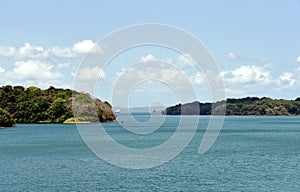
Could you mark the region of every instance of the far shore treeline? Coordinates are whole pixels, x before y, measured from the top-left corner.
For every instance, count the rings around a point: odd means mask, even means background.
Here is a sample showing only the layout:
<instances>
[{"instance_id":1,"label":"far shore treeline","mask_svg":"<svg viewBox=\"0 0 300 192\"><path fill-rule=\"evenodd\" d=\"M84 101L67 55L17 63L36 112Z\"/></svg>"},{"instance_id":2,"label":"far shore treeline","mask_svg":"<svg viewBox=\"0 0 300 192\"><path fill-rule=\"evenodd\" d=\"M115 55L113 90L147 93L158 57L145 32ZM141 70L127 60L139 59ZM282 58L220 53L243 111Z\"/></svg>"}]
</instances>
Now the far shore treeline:
<instances>
[{"instance_id":1,"label":"far shore treeline","mask_svg":"<svg viewBox=\"0 0 300 192\"><path fill-rule=\"evenodd\" d=\"M44 90L34 86L26 88L19 86L13 86L8 85L0 87L0 127L6 127L14 125L16 123L57 123L83 121L91 122L98 121L103 122L114 121L116 117L112 110L111 105L107 102L103 102L99 99L93 98L87 93L82 93L67 89L56 88L52 86ZM74 117L74 112L76 112L76 120ZM73 112L72 109L72 102L73 104Z\"/></svg>"},{"instance_id":2,"label":"far shore treeline","mask_svg":"<svg viewBox=\"0 0 300 192\"><path fill-rule=\"evenodd\" d=\"M116 120L116 116L112 110L112 107L109 103L93 97L86 93L82 93L68 89L56 88L52 86L44 90L34 86L26 88L22 86L15 86L7 85L0 87L0 127L9 127L19 123L51 123L94 122L98 121L103 122L108 122ZM294 100L274 99L266 97L261 98L255 97L245 97L247 98L236 99L230 98L225 101L221 101L214 103L201 103L197 101L185 104L180 104L166 108L162 113L166 115L211 115L212 109L217 113L213 113L218 115L218 111L225 108L225 115L245 115L268 116L281 116L300 115L300 96Z\"/></svg>"},{"instance_id":3,"label":"far shore treeline","mask_svg":"<svg viewBox=\"0 0 300 192\"><path fill-rule=\"evenodd\" d=\"M266 97L261 98L255 97L245 97L247 98L236 99L230 98L225 101L221 101L214 103L201 103L197 101L190 103L184 104L180 104L173 106L169 107L162 112L162 114L171 115L211 115L212 109L214 109L216 115L221 114L219 109L226 107L225 115L235 115L240 116L238 115L259 116L281 116L300 115L300 97L294 100L273 99Z\"/></svg>"}]
</instances>

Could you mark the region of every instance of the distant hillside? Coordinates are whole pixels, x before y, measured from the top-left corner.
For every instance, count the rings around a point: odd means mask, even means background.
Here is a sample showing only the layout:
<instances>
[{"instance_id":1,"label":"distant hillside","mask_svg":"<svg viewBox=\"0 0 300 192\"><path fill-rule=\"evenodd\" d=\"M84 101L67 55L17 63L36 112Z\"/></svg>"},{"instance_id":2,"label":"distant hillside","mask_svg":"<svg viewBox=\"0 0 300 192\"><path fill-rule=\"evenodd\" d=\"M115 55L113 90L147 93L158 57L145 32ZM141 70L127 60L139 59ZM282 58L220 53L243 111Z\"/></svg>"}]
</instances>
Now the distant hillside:
<instances>
[{"instance_id":1,"label":"distant hillside","mask_svg":"<svg viewBox=\"0 0 300 192\"><path fill-rule=\"evenodd\" d=\"M212 106L216 108L226 105L226 115L264 115L268 116L295 115L300 115L300 97L294 100L274 99L269 98L265 97L261 98L255 97L245 97L247 98L235 99L227 99L225 103L225 101L221 101L213 104L211 103L201 103L197 101L192 103L184 104L180 104L173 106L169 107L162 112L162 114L173 115L211 115L211 110Z\"/></svg>"},{"instance_id":2,"label":"distant hillside","mask_svg":"<svg viewBox=\"0 0 300 192\"><path fill-rule=\"evenodd\" d=\"M92 98L89 94L80 93L69 89L58 89L53 87L43 90L33 86L26 88L19 86L12 86L8 85L6 86L0 87L0 108L9 113L17 123L61 123L70 118L74 117L72 109L72 101L76 110L76 121L95 121L100 120L101 122L114 121L116 117L111 108L110 104L106 102L102 102L101 100ZM97 116L93 114L97 113Z\"/></svg>"}]
</instances>

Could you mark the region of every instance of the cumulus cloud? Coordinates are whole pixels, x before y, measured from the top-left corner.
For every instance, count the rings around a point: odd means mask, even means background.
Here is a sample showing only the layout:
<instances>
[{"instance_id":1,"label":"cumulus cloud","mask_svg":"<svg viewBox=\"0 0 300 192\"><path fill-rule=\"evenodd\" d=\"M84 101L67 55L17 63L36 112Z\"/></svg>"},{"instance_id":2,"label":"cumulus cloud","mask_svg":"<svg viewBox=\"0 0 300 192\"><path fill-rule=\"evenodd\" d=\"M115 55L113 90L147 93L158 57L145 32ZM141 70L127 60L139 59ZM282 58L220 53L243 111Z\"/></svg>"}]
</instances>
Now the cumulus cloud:
<instances>
[{"instance_id":1,"label":"cumulus cloud","mask_svg":"<svg viewBox=\"0 0 300 192\"><path fill-rule=\"evenodd\" d=\"M5 58L11 60L6 64L9 65L6 69L0 67L1 79L1 83L6 84L16 84L14 83L25 85L40 85L42 86L47 84L64 86L65 85L70 85L74 78L70 75L70 71L76 71L74 64L73 69L69 69L73 61L78 62L78 58L88 53L95 54L103 54L103 49L91 40L82 40L68 46L64 47L59 46L47 47L36 45L26 42L20 46L6 46L0 45L0 58ZM88 69L84 69L79 73L79 77L86 81L87 81L93 77L95 73L101 74L101 79L106 75L98 68L90 68Z\"/></svg>"},{"instance_id":2,"label":"cumulus cloud","mask_svg":"<svg viewBox=\"0 0 300 192\"><path fill-rule=\"evenodd\" d=\"M72 49L67 47L63 48L56 46L50 49L51 55L55 56L53 57L64 58L72 58L77 57L77 53L75 53Z\"/></svg>"},{"instance_id":3,"label":"cumulus cloud","mask_svg":"<svg viewBox=\"0 0 300 192\"><path fill-rule=\"evenodd\" d=\"M280 76L279 77L276 82L278 86L283 87L291 87L295 85L296 81L294 78L294 75L293 74L289 72L286 72L284 73Z\"/></svg>"},{"instance_id":4,"label":"cumulus cloud","mask_svg":"<svg viewBox=\"0 0 300 192\"><path fill-rule=\"evenodd\" d=\"M297 62L300 62L300 56L297 57Z\"/></svg>"},{"instance_id":5,"label":"cumulus cloud","mask_svg":"<svg viewBox=\"0 0 300 192\"><path fill-rule=\"evenodd\" d=\"M155 58L153 55L149 54L148 55L141 57L141 62L145 62L148 61L156 59Z\"/></svg>"},{"instance_id":6,"label":"cumulus cloud","mask_svg":"<svg viewBox=\"0 0 300 192\"><path fill-rule=\"evenodd\" d=\"M12 47L0 46L0 56L9 57L13 57L16 53L17 52L16 48Z\"/></svg>"},{"instance_id":7,"label":"cumulus cloud","mask_svg":"<svg viewBox=\"0 0 300 192\"><path fill-rule=\"evenodd\" d=\"M83 40L72 45L74 46L70 47L62 47L64 48L58 47L59 46L54 47L50 50L51 54L57 57L67 58L71 58L80 56L80 54L89 54L87 53L95 54L99 54L103 53L103 49L98 45L93 42L94 41L88 40Z\"/></svg>"},{"instance_id":8,"label":"cumulus cloud","mask_svg":"<svg viewBox=\"0 0 300 192\"><path fill-rule=\"evenodd\" d=\"M0 56L3 56L8 58L23 59L40 59L45 58L49 56L48 51L43 48L44 47L32 45L31 44L26 42L23 46L19 47L20 48L10 47L0 46Z\"/></svg>"},{"instance_id":9,"label":"cumulus cloud","mask_svg":"<svg viewBox=\"0 0 300 192\"><path fill-rule=\"evenodd\" d=\"M48 51L44 49L44 48L40 46L36 46L32 45L29 43L25 43L23 47L19 48L18 54L17 54L19 58L44 58L48 56Z\"/></svg>"},{"instance_id":10,"label":"cumulus cloud","mask_svg":"<svg viewBox=\"0 0 300 192\"><path fill-rule=\"evenodd\" d=\"M241 67L234 70L228 71L223 71L222 74L223 77L225 82L230 83L234 83L234 84L238 83L249 84L261 83L266 84L270 82L271 81L271 77L270 72L266 71L263 67L253 65L251 66L241 66Z\"/></svg>"},{"instance_id":11,"label":"cumulus cloud","mask_svg":"<svg viewBox=\"0 0 300 192\"><path fill-rule=\"evenodd\" d=\"M27 61L16 61L14 65L15 65L15 67L12 72L10 72L11 77L18 80L26 80L30 79L32 80L36 79L40 80L55 79L62 78L63 76L61 73L53 71L53 69L54 65L34 60L31 60Z\"/></svg>"},{"instance_id":12,"label":"cumulus cloud","mask_svg":"<svg viewBox=\"0 0 300 192\"><path fill-rule=\"evenodd\" d=\"M179 54L176 58L170 59L170 58L164 61L167 63L173 64L172 63L178 67L182 68L189 67L194 67L195 65L195 64L190 54L189 53ZM143 62L151 61L156 59L152 54L148 54L148 55L141 57L140 61Z\"/></svg>"},{"instance_id":13,"label":"cumulus cloud","mask_svg":"<svg viewBox=\"0 0 300 192\"><path fill-rule=\"evenodd\" d=\"M256 96L268 94L277 94L282 95L287 89L292 90L288 94L294 92L295 89L297 89L297 81L299 81L297 69L292 72L283 72L276 76L270 72L267 68L259 66L253 65L248 66L241 66L235 69L227 71L221 71L221 77L223 78L225 85L226 93L234 97L241 97L241 95L256 95Z\"/></svg>"},{"instance_id":14,"label":"cumulus cloud","mask_svg":"<svg viewBox=\"0 0 300 192\"><path fill-rule=\"evenodd\" d=\"M82 68L78 71L76 76L77 80L86 81L92 81L96 82L98 79L102 79L105 78L105 73L103 69L97 66L93 67L86 67Z\"/></svg>"},{"instance_id":15,"label":"cumulus cloud","mask_svg":"<svg viewBox=\"0 0 300 192\"><path fill-rule=\"evenodd\" d=\"M265 68L258 66L252 65L254 66L242 66L236 69L229 71L225 71L221 72L222 76L227 87L235 87L237 90L239 86L241 90L244 86L249 87L247 86L252 86L257 88L261 87L270 86L270 89L275 88L275 87L279 89L282 88L291 87L295 85L296 81L295 77L294 79L294 74L290 72L285 72L276 78L272 77L270 72L265 69Z\"/></svg>"},{"instance_id":16,"label":"cumulus cloud","mask_svg":"<svg viewBox=\"0 0 300 192\"><path fill-rule=\"evenodd\" d=\"M33 45L27 42L22 46L18 48L16 47L0 46L0 56L11 58L17 60L41 59L45 59L53 57L68 58L78 57L82 54L92 53L93 54L99 54L103 52L103 49L98 45L92 41L90 40L84 40L75 43L70 47L62 47L56 46L47 49L40 46Z\"/></svg>"},{"instance_id":17,"label":"cumulus cloud","mask_svg":"<svg viewBox=\"0 0 300 192\"><path fill-rule=\"evenodd\" d=\"M93 42L94 41L88 40L83 40L85 41L78 42L74 44L72 50L73 48L73 51L77 53L86 54L90 52L95 54L100 53L104 52L103 51L103 49L98 45Z\"/></svg>"}]
</instances>

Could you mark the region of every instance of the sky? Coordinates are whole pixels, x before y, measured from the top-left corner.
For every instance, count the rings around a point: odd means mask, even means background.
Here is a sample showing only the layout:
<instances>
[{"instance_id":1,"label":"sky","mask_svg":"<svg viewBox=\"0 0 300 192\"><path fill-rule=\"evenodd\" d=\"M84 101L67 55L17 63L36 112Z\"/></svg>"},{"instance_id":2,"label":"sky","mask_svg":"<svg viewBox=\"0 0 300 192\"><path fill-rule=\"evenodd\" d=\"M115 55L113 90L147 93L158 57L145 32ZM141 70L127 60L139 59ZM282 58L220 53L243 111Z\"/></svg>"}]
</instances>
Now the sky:
<instances>
[{"instance_id":1,"label":"sky","mask_svg":"<svg viewBox=\"0 0 300 192\"><path fill-rule=\"evenodd\" d=\"M107 53L104 45L100 44L101 40L117 31L131 26L149 23L163 24L183 30L197 39L206 48L217 64L219 70L217 76L222 79L225 89L225 96L229 98L238 98L248 96L294 99L300 96L300 0L292 0L282 1L278 0L254 1L217 0L205 1L190 0L184 1L160 1L156 0L148 1L110 1L48 0L44 1L30 0L26 1L6 0L0 0L0 85L21 85L26 87L34 85L43 88L51 86L74 89L75 78L90 84L94 89L91 94L103 100L107 100L115 106L146 106L160 103L167 106L182 102L188 102L194 99L204 102L213 100L210 85L207 79L207 71L197 68L194 61L194 56L189 53L177 52L168 48L155 45L145 45L128 49L112 58L106 66L100 66L81 67L86 55L92 52L103 55ZM187 93L195 96L182 98L180 93ZM159 60L160 62L149 64L150 60Z\"/></svg>"}]
</instances>

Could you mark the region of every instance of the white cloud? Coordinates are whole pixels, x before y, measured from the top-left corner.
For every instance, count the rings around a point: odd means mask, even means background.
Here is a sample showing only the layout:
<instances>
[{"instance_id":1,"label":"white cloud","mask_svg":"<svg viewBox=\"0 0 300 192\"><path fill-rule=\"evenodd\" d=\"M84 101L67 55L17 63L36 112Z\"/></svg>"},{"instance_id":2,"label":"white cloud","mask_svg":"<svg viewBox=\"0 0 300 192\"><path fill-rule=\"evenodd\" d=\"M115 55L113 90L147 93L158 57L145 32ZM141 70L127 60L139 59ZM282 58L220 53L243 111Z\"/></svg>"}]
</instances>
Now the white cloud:
<instances>
[{"instance_id":1,"label":"white cloud","mask_svg":"<svg viewBox=\"0 0 300 192\"><path fill-rule=\"evenodd\" d=\"M240 58L240 56L238 54L231 52L226 55L227 59L232 60L236 60Z\"/></svg>"},{"instance_id":2,"label":"white cloud","mask_svg":"<svg viewBox=\"0 0 300 192\"><path fill-rule=\"evenodd\" d=\"M297 62L300 62L300 56L297 57Z\"/></svg>"},{"instance_id":3,"label":"white cloud","mask_svg":"<svg viewBox=\"0 0 300 192\"><path fill-rule=\"evenodd\" d=\"M81 69L78 71L76 76L77 80L88 81L95 81L95 83L98 79L102 79L106 77L105 73L102 68L101 68L97 66L93 67L85 67Z\"/></svg>"},{"instance_id":4,"label":"white cloud","mask_svg":"<svg viewBox=\"0 0 300 192\"><path fill-rule=\"evenodd\" d=\"M88 40L83 40L72 45L74 46L70 47L64 47L62 48L57 46L52 48L50 51L51 53L52 54L57 57L68 58L72 58L80 56L80 54L89 54L87 53L98 54L103 53L103 49L98 45L93 42L94 41Z\"/></svg>"},{"instance_id":5,"label":"white cloud","mask_svg":"<svg viewBox=\"0 0 300 192\"><path fill-rule=\"evenodd\" d=\"M280 76L279 77L276 82L278 86L283 87L291 87L295 85L296 80L293 78L294 76L293 74L289 72L286 72Z\"/></svg>"},{"instance_id":6,"label":"white cloud","mask_svg":"<svg viewBox=\"0 0 300 192\"><path fill-rule=\"evenodd\" d=\"M16 48L12 47L10 47L0 46L0 56L9 57L13 57L16 53L17 52Z\"/></svg>"},{"instance_id":7,"label":"white cloud","mask_svg":"<svg viewBox=\"0 0 300 192\"><path fill-rule=\"evenodd\" d=\"M23 46L19 48L11 47L0 46L0 56L2 56L10 58L21 59L40 59L45 58L49 56L48 51L43 48L44 47L32 45L31 44L26 42Z\"/></svg>"},{"instance_id":8,"label":"white cloud","mask_svg":"<svg viewBox=\"0 0 300 192\"><path fill-rule=\"evenodd\" d=\"M6 72L5 71L5 69L4 68L0 66L0 73Z\"/></svg>"},{"instance_id":9,"label":"white cloud","mask_svg":"<svg viewBox=\"0 0 300 192\"><path fill-rule=\"evenodd\" d=\"M45 47L38 45L33 45L27 42L23 45L14 47L12 46L0 46L0 58L5 58L11 60L7 62L7 68L0 67L0 76L2 84L11 84L34 85L39 85L44 87L46 84L59 86L71 85L74 79L70 73L70 71L76 71L76 66L74 62L78 62L76 59L88 53L96 54L103 53L103 49L91 40L83 40L66 47L57 46L49 47ZM100 69L96 68L89 69L85 69L79 74L82 79L87 81L93 77L95 73L100 73ZM100 74L102 79L105 76L104 72ZM86 76L83 74L90 74ZM70 69L71 66L74 69Z\"/></svg>"},{"instance_id":10,"label":"white cloud","mask_svg":"<svg viewBox=\"0 0 300 192\"><path fill-rule=\"evenodd\" d=\"M103 51L101 47L93 42L94 41L88 40L83 40L83 41L75 43L72 48L74 52L82 54L93 53L97 54L98 53L102 53L102 51Z\"/></svg>"},{"instance_id":11,"label":"white cloud","mask_svg":"<svg viewBox=\"0 0 300 192\"><path fill-rule=\"evenodd\" d=\"M15 79L22 80L33 79L38 80L57 79L61 78L64 76L62 74L58 72L52 71L54 65L34 60L30 60L28 61L16 61L15 63L15 67L12 72L10 72L11 77Z\"/></svg>"},{"instance_id":12,"label":"white cloud","mask_svg":"<svg viewBox=\"0 0 300 192\"><path fill-rule=\"evenodd\" d=\"M54 65L46 63L43 63L39 61L34 60L31 60L27 61L19 61L15 62L15 67L12 72L14 78L21 79L56 79L62 77L62 75L61 74L57 72L53 72L52 70L54 66Z\"/></svg>"},{"instance_id":13,"label":"white cloud","mask_svg":"<svg viewBox=\"0 0 300 192\"><path fill-rule=\"evenodd\" d=\"M148 61L156 59L155 58L153 55L149 54L148 55L141 57L141 62L145 62Z\"/></svg>"},{"instance_id":14,"label":"white cloud","mask_svg":"<svg viewBox=\"0 0 300 192\"><path fill-rule=\"evenodd\" d=\"M54 47L49 50L54 57L65 58L72 58L77 57L77 53L73 52L71 48L65 47L66 48L61 48L57 46Z\"/></svg>"},{"instance_id":15,"label":"white cloud","mask_svg":"<svg viewBox=\"0 0 300 192\"><path fill-rule=\"evenodd\" d=\"M257 96L268 95L288 95L298 89L299 84L297 83L300 79L297 76L298 73L296 68L293 72L284 72L277 76L272 75L271 71L267 70L267 68L253 65L251 66L242 66L236 69L228 71L222 71L221 75L223 78L225 85L226 93L230 97L240 97L246 95L253 95ZM300 71L300 67L298 70ZM291 90L287 92L287 90Z\"/></svg>"},{"instance_id":16,"label":"white cloud","mask_svg":"<svg viewBox=\"0 0 300 192\"><path fill-rule=\"evenodd\" d=\"M47 50L44 50L44 48L40 46L35 46L28 43L25 43L23 47L19 48L18 57L21 58L28 58L32 59L41 58L45 58L49 55L48 54Z\"/></svg>"},{"instance_id":17,"label":"white cloud","mask_svg":"<svg viewBox=\"0 0 300 192\"><path fill-rule=\"evenodd\" d=\"M176 57L177 58L170 59L170 58L163 61L170 64L173 64L182 69L183 68L190 67L194 67L195 65L194 61L189 53L184 53L186 54L181 54ZM154 60L156 60L156 58L151 54L147 54L149 55L143 56L141 57L140 61L143 62Z\"/></svg>"},{"instance_id":18,"label":"white cloud","mask_svg":"<svg viewBox=\"0 0 300 192\"><path fill-rule=\"evenodd\" d=\"M103 49L98 45L92 41L90 40L85 40L77 42L70 47L63 47L55 46L51 48L46 49L41 46L31 45L32 44L26 42L23 46L19 47L20 48L14 47L0 46L0 56L11 58L17 60L27 60L48 59L52 57L67 58L71 58L78 57L82 54L92 53L93 54L98 54L103 52Z\"/></svg>"},{"instance_id":19,"label":"white cloud","mask_svg":"<svg viewBox=\"0 0 300 192\"><path fill-rule=\"evenodd\" d=\"M253 65L251 66L241 66L241 67L234 70L228 71L223 71L222 74L223 77L225 82L228 83L241 84L254 84L259 83L266 84L270 83L271 79L271 77L270 72L266 71L263 67Z\"/></svg>"}]
</instances>

